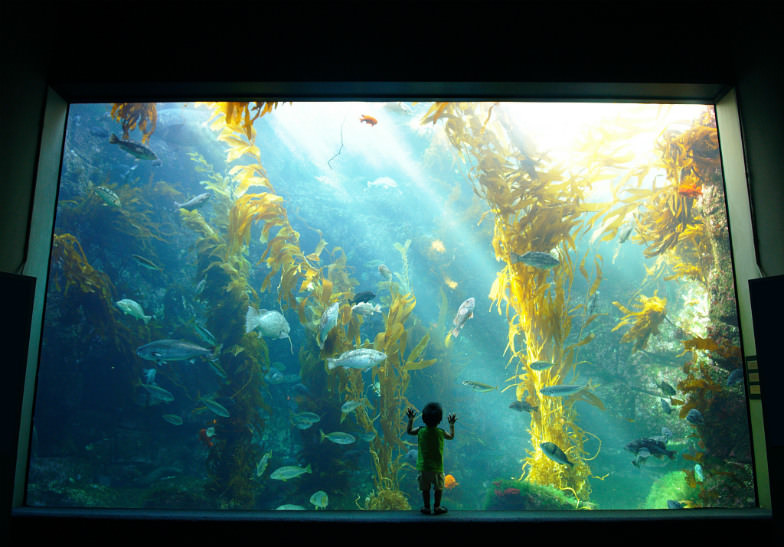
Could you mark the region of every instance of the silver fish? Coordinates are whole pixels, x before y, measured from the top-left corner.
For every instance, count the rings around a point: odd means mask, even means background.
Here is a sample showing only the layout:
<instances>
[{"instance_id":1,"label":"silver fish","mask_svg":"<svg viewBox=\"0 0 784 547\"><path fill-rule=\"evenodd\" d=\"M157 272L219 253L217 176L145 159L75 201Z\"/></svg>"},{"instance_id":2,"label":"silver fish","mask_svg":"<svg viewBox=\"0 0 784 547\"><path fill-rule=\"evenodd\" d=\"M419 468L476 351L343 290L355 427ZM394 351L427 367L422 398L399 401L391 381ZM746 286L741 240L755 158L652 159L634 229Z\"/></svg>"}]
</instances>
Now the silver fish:
<instances>
[{"instance_id":1,"label":"silver fish","mask_svg":"<svg viewBox=\"0 0 784 547\"><path fill-rule=\"evenodd\" d=\"M536 251L529 251L522 255L519 255L515 253L511 253L512 263L522 262L527 265L540 269L548 269L560 264L560 262L549 253Z\"/></svg>"},{"instance_id":2,"label":"silver fish","mask_svg":"<svg viewBox=\"0 0 784 547\"><path fill-rule=\"evenodd\" d=\"M143 320L146 325L153 316L145 315L142 306L134 300L125 298L115 302L116 306L126 315L130 315L135 318Z\"/></svg>"},{"instance_id":3,"label":"silver fish","mask_svg":"<svg viewBox=\"0 0 784 547\"><path fill-rule=\"evenodd\" d=\"M361 348L345 352L337 358L326 358L328 371L337 367L352 368L362 370L366 370L383 362L388 357L385 353L369 348Z\"/></svg>"},{"instance_id":4,"label":"silver fish","mask_svg":"<svg viewBox=\"0 0 784 547\"><path fill-rule=\"evenodd\" d=\"M175 202L174 203L177 208L181 208L189 210L195 209L203 205L211 196L211 194L207 192L198 195L185 202L181 203Z\"/></svg>"},{"instance_id":5,"label":"silver fish","mask_svg":"<svg viewBox=\"0 0 784 547\"><path fill-rule=\"evenodd\" d=\"M161 365L164 362L172 361L189 360L199 356L207 357L212 356L211 350L190 342L182 340L165 339L155 341L137 348L136 352L138 356L146 360L154 361Z\"/></svg>"},{"instance_id":6,"label":"silver fish","mask_svg":"<svg viewBox=\"0 0 784 547\"><path fill-rule=\"evenodd\" d=\"M207 397L202 397L201 400L208 409L215 414L221 417L227 418L230 417L229 411L222 405L211 398Z\"/></svg>"},{"instance_id":7,"label":"silver fish","mask_svg":"<svg viewBox=\"0 0 784 547\"><path fill-rule=\"evenodd\" d=\"M305 468L298 466L283 466L278 468L269 475L271 479L284 481L301 476L306 473L313 473L309 463Z\"/></svg>"},{"instance_id":8,"label":"silver fish","mask_svg":"<svg viewBox=\"0 0 784 547\"><path fill-rule=\"evenodd\" d=\"M543 361L535 361L529 365L531 369L535 370L536 371L542 371L547 369L553 366L553 362Z\"/></svg>"},{"instance_id":9,"label":"silver fish","mask_svg":"<svg viewBox=\"0 0 784 547\"><path fill-rule=\"evenodd\" d=\"M327 308L323 313L320 319L317 341L320 349L321 347L322 349L330 331L336 326L338 317L339 307L339 302L335 302Z\"/></svg>"},{"instance_id":10,"label":"silver fish","mask_svg":"<svg viewBox=\"0 0 784 547\"><path fill-rule=\"evenodd\" d=\"M569 461L566 455L558 446L553 443L549 442L542 442L540 445L543 453L550 459L557 463L566 465L573 466L573 463Z\"/></svg>"},{"instance_id":11,"label":"silver fish","mask_svg":"<svg viewBox=\"0 0 784 547\"><path fill-rule=\"evenodd\" d=\"M572 385L560 384L562 385L545 386L540 389L540 394L553 397L559 397L568 396L578 392L585 388L587 385Z\"/></svg>"},{"instance_id":12,"label":"silver fish","mask_svg":"<svg viewBox=\"0 0 784 547\"><path fill-rule=\"evenodd\" d=\"M496 390L498 386L493 386L479 382L474 381L470 380L463 380L462 384L476 391L481 392L486 392Z\"/></svg>"},{"instance_id":13,"label":"silver fish","mask_svg":"<svg viewBox=\"0 0 784 547\"><path fill-rule=\"evenodd\" d=\"M165 402L170 402L174 400L174 396L167 390L161 387L154 384L140 384L150 395L154 399L159 400Z\"/></svg>"},{"instance_id":14,"label":"silver fish","mask_svg":"<svg viewBox=\"0 0 784 547\"><path fill-rule=\"evenodd\" d=\"M320 429L320 441L323 442L324 438L336 444L340 444L344 445L356 443L356 438L352 435L348 433L342 432L333 432L326 434Z\"/></svg>"},{"instance_id":15,"label":"silver fish","mask_svg":"<svg viewBox=\"0 0 784 547\"><path fill-rule=\"evenodd\" d=\"M291 350L293 354L293 346L289 335L290 331L290 326L285 318L280 312L273 310L257 309L249 305L246 313L245 332L248 333L257 330L263 337L279 339L284 338L289 339Z\"/></svg>"},{"instance_id":16,"label":"silver fish","mask_svg":"<svg viewBox=\"0 0 784 547\"><path fill-rule=\"evenodd\" d=\"M451 336L456 338L459 334L468 319L472 318L475 305L475 301L474 297L470 297L461 304L453 321L453 328L450 332Z\"/></svg>"}]
</instances>

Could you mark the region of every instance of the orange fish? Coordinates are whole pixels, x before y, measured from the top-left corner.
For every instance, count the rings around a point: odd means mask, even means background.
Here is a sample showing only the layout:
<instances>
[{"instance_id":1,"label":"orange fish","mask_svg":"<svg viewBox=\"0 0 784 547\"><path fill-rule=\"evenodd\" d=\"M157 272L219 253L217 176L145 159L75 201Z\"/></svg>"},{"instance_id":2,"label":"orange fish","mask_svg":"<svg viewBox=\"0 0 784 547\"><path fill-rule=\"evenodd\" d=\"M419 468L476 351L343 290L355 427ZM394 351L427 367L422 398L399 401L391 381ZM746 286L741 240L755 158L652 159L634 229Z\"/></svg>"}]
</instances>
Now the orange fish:
<instances>
[{"instance_id":1,"label":"orange fish","mask_svg":"<svg viewBox=\"0 0 784 547\"><path fill-rule=\"evenodd\" d=\"M377 119L369 115L362 115L360 118L360 122L363 122L368 124L372 126L374 126L378 123Z\"/></svg>"},{"instance_id":2,"label":"orange fish","mask_svg":"<svg viewBox=\"0 0 784 547\"><path fill-rule=\"evenodd\" d=\"M701 186L696 185L692 183L685 183L678 186L678 194L682 196L695 198L702 195L702 191Z\"/></svg>"},{"instance_id":3,"label":"orange fish","mask_svg":"<svg viewBox=\"0 0 784 547\"><path fill-rule=\"evenodd\" d=\"M445 476L444 487L444 488L448 490L453 488L459 484L456 480L453 475L449 474Z\"/></svg>"}]
</instances>

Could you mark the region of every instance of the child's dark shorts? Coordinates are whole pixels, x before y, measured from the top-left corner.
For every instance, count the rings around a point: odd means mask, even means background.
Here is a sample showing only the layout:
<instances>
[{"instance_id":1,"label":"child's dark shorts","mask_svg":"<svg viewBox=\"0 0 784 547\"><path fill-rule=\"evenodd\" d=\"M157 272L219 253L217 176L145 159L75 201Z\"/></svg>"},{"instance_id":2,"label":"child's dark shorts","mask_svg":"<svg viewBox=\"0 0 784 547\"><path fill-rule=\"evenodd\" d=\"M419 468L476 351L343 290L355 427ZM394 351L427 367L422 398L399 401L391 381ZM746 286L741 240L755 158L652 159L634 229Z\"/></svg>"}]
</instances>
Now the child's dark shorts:
<instances>
[{"instance_id":1,"label":"child's dark shorts","mask_svg":"<svg viewBox=\"0 0 784 547\"><path fill-rule=\"evenodd\" d=\"M445 483L445 475L443 472L429 471L419 471L417 479L420 490L425 491L429 491L431 485L433 485L435 490L443 490Z\"/></svg>"}]
</instances>

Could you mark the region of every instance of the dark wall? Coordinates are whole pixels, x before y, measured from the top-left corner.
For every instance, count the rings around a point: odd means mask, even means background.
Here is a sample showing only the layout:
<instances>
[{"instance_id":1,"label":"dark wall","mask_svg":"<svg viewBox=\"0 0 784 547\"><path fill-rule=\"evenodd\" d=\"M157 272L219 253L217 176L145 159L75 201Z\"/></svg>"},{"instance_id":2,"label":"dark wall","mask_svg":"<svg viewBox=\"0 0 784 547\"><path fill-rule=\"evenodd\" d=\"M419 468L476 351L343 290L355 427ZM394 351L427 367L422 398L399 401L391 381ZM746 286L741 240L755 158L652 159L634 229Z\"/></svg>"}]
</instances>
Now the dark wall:
<instances>
[{"instance_id":1,"label":"dark wall","mask_svg":"<svg viewBox=\"0 0 784 547\"><path fill-rule=\"evenodd\" d=\"M73 88L65 84L98 82L166 84L180 82L229 81L390 81L665 82L725 83L737 89L745 141L760 265L767 275L784 274L784 196L783 173L784 127L780 8L766 2L743 1L734 6L717 2L493 2L282 2L147 2L53 3L9 0L0 6L0 272L16 272L24 260L39 137L47 84L66 91ZM4 396L22 389L18 384L1 383Z\"/></svg>"}]
</instances>

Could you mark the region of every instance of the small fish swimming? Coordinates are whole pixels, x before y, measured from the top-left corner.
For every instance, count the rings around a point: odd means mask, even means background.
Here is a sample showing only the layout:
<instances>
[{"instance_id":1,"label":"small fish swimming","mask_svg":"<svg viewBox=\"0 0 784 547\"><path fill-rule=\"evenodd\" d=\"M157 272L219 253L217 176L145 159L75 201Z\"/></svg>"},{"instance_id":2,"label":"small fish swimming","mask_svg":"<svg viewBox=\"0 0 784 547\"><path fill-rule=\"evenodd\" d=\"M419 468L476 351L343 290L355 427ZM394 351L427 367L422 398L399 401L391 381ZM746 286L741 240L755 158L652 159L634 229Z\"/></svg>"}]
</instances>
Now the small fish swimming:
<instances>
[{"instance_id":1,"label":"small fish swimming","mask_svg":"<svg viewBox=\"0 0 784 547\"><path fill-rule=\"evenodd\" d=\"M173 425L178 426L183 424L183 420L179 415L173 414L165 414L161 416L164 420Z\"/></svg>"},{"instance_id":2,"label":"small fish swimming","mask_svg":"<svg viewBox=\"0 0 784 547\"><path fill-rule=\"evenodd\" d=\"M744 373L742 368L735 368L729 375L726 384L727 387L732 386L741 382L744 380Z\"/></svg>"},{"instance_id":3,"label":"small fish swimming","mask_svg":"<svg viewBox=\"0 0 784 547\"><path fill-rule=\"evenodd\" d=\"M338 317L339 307L339 302L333 302L322 314L319 324L318 336L317 340L319 348L323 349L326 340L330 331L336 326Z\"/></svg>"},{"instance_id":4,"label":"small fish swimming","mask_svg":"<svg viewBox=\"0 0 784 547\"><path fill-rule=\"evenodd\" d=\"M513 401L508 407L520 412L524 411L529 413L537 410L537 407L530 405L525 399L520 401Z\"/></svg>"},{"instance_id":5,"label":"small fish swimming","mask_svg":"<svg viewBox=\"0 0 784 547\"><path fill-rule=\"evenodd\" d=\"M161 387L154 384L140 384L150 395L153 399L162 401L166 403L170 402L174 400L174 396L166 389Z\"/></svg>"},{"instance_id":6,"label":"small fish swimming","mask_svg":"<svg viewBox=\"0 0 784 547\"><path fill-rule=\"evenodd\" d=\"M143 359L157 362L160 365L165 362L172 361L189 360L200 356L209 358L213 355L212 351L196 344L184 340L162 339L147 344L139 347L136 351L137 355Z\"/></svg>"},{"instance_id":7,"label":"small fish swimming","mask_svg":"<svg viewBox=\"0 0 784 547\"><path fill-rule=\"evenodd\" d=\"M320 422L320 417L314 413L310 412L302 412L304 413L294 414L291 418L291 422L296 427L301 430L305 430L311 427L315 423Z\"/></svg>"},{"instance_id":8,"label":"small fish swimming","mask_svg":"<svg viewBox=\"0 0 784 547\"><path fill-rule=\"evenodd\" d=\"M211 195L208 191L197 195L189 200L181 203L175 201L174 204L176 208L181 208L189 210L193 210L200 207L210 199Z\"/></svg>"},{"instance_id":9,"label":"small fish swimming","mask_svg":"<svg viewBox=\"0 0 784 547\"><path fill-rule=\"evenodd\" d=\"M326 439L336 444L346 445L356 442L356 438L352 435L348 433L342 432L332 432L328 434L324 434L323 430L319 430L321 443L325 439Z\"/></svg>"},{"instance_id":10,"label":"small fish swimming","mask_svg":"<svg viewBox=\"0 0 784 547\"><path fill-rule=\"evenodd\" d=\"M109 141L112 144L117 144L121 149L139 159L146 160L155 160L160 161L156 154L151 149L144 145L130 140L125 140L118 138L115 134L111 134Z\"/></svg>"},{"instance_id":11,"label":"small fish swimming","mask_svg":"<svg viewBox=\"0 0 784 547\"><path fill-rule=\"evenodd\" d=\"M666 413L669 414L672 412L672 408L668 402L664 399L660 397L660 402L662 410Z\"/></svg>"},{"instance_id":12,"label":"small fish swimming","mask_svg":"<svg viewBox=\"0 0 784 547\"><path fill-rule=\"evenodd\" d=\"M351 412L363 404L362 401L350 400L344 403L341 407L341 413L346 414Z\"/></svg>"},{"instance_id":13,"label":"small fish swimming","mask_svg":"<svg viewBox=\"0 0 784 547\"><path fill-rule=\"evenodd\" d=\"M696 409L691 409L688 413L685 418L688 422L695 425L699 425L704 424L704 418L700 411Z\"/></svg>"},{"instance_id":14,"label":"small fish swimming","mask_svg":"<svg viewBox=\"0 0 784 547\"><path fill-rule=\"evenodd\" d=\"M704 472L702 467L701 464L697 463L694 467L694 472L695 478L697 482L704 482Z\"/></svg>"},{"instance_id":15,"label":"small fish swimming","mask_svg":"<svg viewBox=\"0 0 784 547\"><path fill-rule=\"evenodd\" d=\"M383 362L388 357L385 353L369 348L360 348L342 353L338 358L326 358L328 370L332 370L336 367L352 368L364 371Z\"/></svg>"},{"instance_id":16,"label":"small fish swimming","mask_svg":"<svg viewBox=\"0 0 784 547\"><path fill-rule=\"evenodd\" d=\"M378 267L379 274L387 280L391 280L392 278L392 273L390 269L384 264L380 264Z\"/></svg>"},{"instance_id":17,"label":"small fish swimming","mask_svg":"<svg viewBox=\"0 0 784 547\"><path fill-rule=\"evenodd\" d=\"M459 485L459 482L457 482L454 476L450 474L446 474L444 478L444 489L449 490L450 490Z\"/></svg>"},{"instance_id":18,"label":"small fish swimming","mask_svg":"<svg viewBox=\"0 0 784 547\"><path fill-rule=\"evenodd\" d=\"M667 450L664 441L657 438L641 438L627 444L625 448L633 453L637 454L643 449L647 450L649 455L653 455L657 458L664 456L674 459L676 452L671 450Z\"/></svg>"},{"instance_id":19,"label":"small fish swimming","mask_svg":"<svg viewBox=\"0 0 784 547\"><path fill-rule=\"evenodd\" d=\"M665 395L672 396L676 394L676 390L669 384L663 380L656 384L662 391Z\"/></svg>"},{"instance_id":20,"label":"small fish swimming","mask_svg":"<svg viewBox=\"0 0 784 547\"><path fill-rule=\"evenodd\" d=\"M355 304L351 308L352 312L357 314L366 316L371 315L375 313L382 313L382 310L380 304L376 304L374 305L368 302L360 302Z\"/></svg>"},{"instance_id":21,"label":"small fish swimming","mask_svg":"<svg viewBox=\"0 0 784 547\"><path fill-rule=\"evenodd\" d=\"M152 316L144 314L143 309L137 302L131 299L122 299L114 303L125 314L144 321L145 325L148 323Z\"/></svg>"},{"instance_id":22,"label":"small fish swimming","mask_svg":"<svg viewBox=\"0 0 784 547\"><path fill-rule=\"evenodd\" d=\"M150 260L142 256L133 254L132 257L139 265L148 269L156 271L161 271L159 267L154 263Z\"/></svg>"},{"instance_id":23,"label":"small fish swimming","mask_svg":"<svg viewBox=\"0 0 784 547\"><path fill-rule=\"evenodd\" d=\"M667 502L668 509L683 509L685 506L685 504L677 501L675 500L668 499Z\"/></svg>"},{"instance_id":24,"label":"small fish swimming","mask_svg":"<svg viewBox=\"0 0 784 547\"><path fill-rule=\"evenodd\" d=\"M646 448L641 448L636 454L635 458L636 459L632 460L632 464L638 467L642 464L651 456L651 452Z\"/></svg>"},{"instance_id":25,"label":"small fish swimming","mask_svg":"<svg viewBox=\"0 0 784 547\"><path fill-rule=\"evenodd\" d=\"M529 365L531 369L535 370L536 371L542 371L548 369L554 365L554 363L546 361L535 361Z\"/></svg>"},{"instance_id":26,"label":"small fish swimming","mask_svg":"<svg viewBox=\"0 0 784 547\"><path fill-rule=\"evenodd\" d=\"M319 490L312 495L309 500L311 504L315 506L317 510L326 508L328 504L328 497L327 493L322 490Z\"/></svg>"},{"instance_id":27,"label":"small fish swimming","mask_svg":"<svg viewBox=\"0 0 784 547\"><path fill-rule=\"evenodd\" d=\"M493 386L479 382L474 381L465 379L467 380L462 380L462 384L478 392L487 392L492 391L497 389L497 386Z\"/></svg>"},{"instance_id":28,"label":"small fish swimming","mask_svg":"<svg viewBox=\"0 0 784 547\"><path fill-rule=\"evenodd\" d=\"M118 195L110 189L104 186L98 186L94 188L94 192L106 203L103 205L108 205L113 207L120 208L121 206L121 201Z\"/></svg>"},{"instance_id":29,"label":"small fish swimming","mask_svg":"<svg viewBox=\"0 0 784 547\"><path fill-rule=\"evenodd\" d=\"M375 298L376 294L371 291L364 291L357 293L354 297L349 303L353 304L368 302L374 298Z\"/></svg>"},{"instance_id":30,"label":"small fish swimming","mask_svg":"<svg viewBox=\"0 0 784 547\"><path fill-rule=\"evenodd\" d=\"M543 453L550 459L557 463L566 465L573 466L573 463L569 461L566 455L558 446L553 443L549 442L542 442L540 445Z\"/></svg>"},{"instance_id":31,"label":"small fish swimming","mask_svg":"<svg viewBox=\"0 0 784 547\"><path fill-rule=\"evenodd\" d=\"M378 122L378 121L375 117L368 115L364 114L360 116L359 120L361 123L365 123L371 126L375 126Z\"/></svg>"},{"instance_id":32,"label":"small fish swimming","mask_svg":"<svg viewBox=\"0 0 784 547\"><path fill-rule=\"evenodd\" d=\"M373 431L366 432L359 434L359 438L365 442L369 442L376 438L377 434L375 430L371 430Z\"/></svg>"},{"instance_id":33,"label":"small fish swimming","mask_svg":"<svg viewBox=\"0 0 784 547\"><path fill-rule=\"evenodd\" d=\"M293 355L293 345L289 336L290 330L290 326L286 319L280 312L273 310L257 309L252 306L248 306L245 323L245 332L258 331L263 337L278 339L286 338L290 341L291 352Z\"/></svg>"},{"instance_id":34,"label":"small fish swimming","mask_svg":"<svg viewBox=\"0 0 784 547\"><path fill-rule=\"evenodd\" d=\"M261 457L259 461L256 465L256 476L257 478L262 476L267 467L272 454L272 452L268 451Z\"/></svg>"},{"instance_id":35,"label":"small fish swimming","mask_svg":"<svg viewBox=\"0 0 784 547\"><path fill-rule=\"evenodd\" d=\"M157 372L155 368L144 369L143 373L144 383L150 384L154 384Z\"/></svg>"},{"instance_id":36,"label":"small fish swimming","mask_svg":"<svg viewBox=\"0 0 784 547\"><path fill-rule=\"evenodd\" d=\"M275 508L275 510L305 510L304 506L293 504L284 504Z\"/></svg>"},{"instance_id":37,"label":"small fish swimming","mask_svg":"<svg viewBox=\"0 0 784 547\"><path fill-rule=\"evenodd\" d=\"M230 417L230 413L224 406L217 402L213 399L209 397L202 397L200 400L202 401L208 410L221 417L226 418Z\"/></svg>"},{"instance_id":38,"label":"small fish swimming","mask_svg":"<svg viewBox=\"0 0 784 547\"><path fill-rule=\"evenodd\" d=\"M572 395L587 387L584 385L573 385L561 384L559 385L547 386L540 388L540 394L553 397L560 397Z\"/></svg>"},{"instance_id":39,"label":"small fish swimming","mask_svg":"<svg viewBox=\"0 0 784 547\"><path fill-rule=\"evenodd\" d=\"M511 252L511 262L513 263L521 262L527 265L540 269L550 269L560 264L561 263L548 252L530 251L522 255Z\"/></svg>"},{"instance_id":40,"label":"small fish swimming","mask_svg":"<svg viewBox=\"0 0 784 547\"><path fill-rule=\"evenodd\" d=\"M473 317L473 313L475 306L475 297L470 297L460 304L456 315L453 320L453 328L447 337L448 341L450 336L451 336L456 338L468 320Z\"/></svg>"},{"instance_id":41,"label":"small fish swimming","mask_svg":"<svg viewBox=\"0 0 784 547\"><path fill-rule=\"evenodd\" d=\"M286 481L300 476L306 473L313 473L310 464L305 467L295 466L281 466L271 473L270 478L274 480L279 480Z\"/></svg>"}]
</instances>

